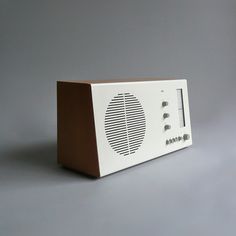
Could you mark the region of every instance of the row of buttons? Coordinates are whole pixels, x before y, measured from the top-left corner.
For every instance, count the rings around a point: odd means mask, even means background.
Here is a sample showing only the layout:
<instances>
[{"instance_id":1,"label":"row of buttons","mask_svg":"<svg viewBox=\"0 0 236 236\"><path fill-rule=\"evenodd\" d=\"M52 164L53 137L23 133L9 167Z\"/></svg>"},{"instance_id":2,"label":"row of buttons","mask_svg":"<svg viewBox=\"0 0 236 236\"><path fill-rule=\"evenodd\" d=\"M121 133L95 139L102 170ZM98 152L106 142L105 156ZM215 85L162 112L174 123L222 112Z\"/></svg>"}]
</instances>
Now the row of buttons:
<instances>
[{"instance_id":1,"label":"row of buttons","mask_svg":"<svg viewBox=\"0 0 236 236\"><path fill-rule=\"evenodd\" d=\"M183 140L182 139L182 137L180 136L178 137L177 137L166 140L166 145L176 142Z\"/></svg>"},{"instance_id":2,"label":"row of buttons","mask_svg":"<svg viewBox=\"0 0 236 236\"><path fill-rule=\"evenodd\" d=\"M183 137L179 136L174 138L168 139L166 141L166 145L177 142L183 140L185 141L190 139L190 136L188 134L184 134Z\"/></svg>"},{"instance_id":3,"label":"row of buttons","mask_svg":"<svg viewBox=\"0 0 236 236\"><path fill-rule=\"evenodd\" d=\"M168 124L164 126L164 129L165 131L171 129L171 125ZM163 101L162 103L162 107L164 107L168 106L168 102L167 101ZM170 116L169 113L164 113L163 116L164 119L168 118Z\"/></svg>"}]
</instances>

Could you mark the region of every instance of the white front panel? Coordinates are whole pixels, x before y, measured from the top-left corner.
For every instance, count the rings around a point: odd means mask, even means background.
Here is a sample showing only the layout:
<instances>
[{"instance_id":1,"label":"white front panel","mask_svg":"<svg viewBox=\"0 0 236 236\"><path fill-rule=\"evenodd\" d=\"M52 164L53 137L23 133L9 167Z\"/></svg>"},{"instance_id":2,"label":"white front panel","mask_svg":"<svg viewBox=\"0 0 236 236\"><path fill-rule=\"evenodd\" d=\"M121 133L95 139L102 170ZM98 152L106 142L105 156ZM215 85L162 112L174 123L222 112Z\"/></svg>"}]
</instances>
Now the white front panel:
<instances>
[{"instance_id":1,"label":"white front panel","mask_svg":"<svg viewBox=\"0 0 236 236\"><path fill-rule=\"evenodd\" d=\"M189 110L187 86L186 80L164 80L160 81L137 82L92 84L92 92L95 123L98 153L100 170L101 176L106 175L137 164L157 157L170 152L186 147L192 144L192 140Z\"/></svg>"}]
</instances>

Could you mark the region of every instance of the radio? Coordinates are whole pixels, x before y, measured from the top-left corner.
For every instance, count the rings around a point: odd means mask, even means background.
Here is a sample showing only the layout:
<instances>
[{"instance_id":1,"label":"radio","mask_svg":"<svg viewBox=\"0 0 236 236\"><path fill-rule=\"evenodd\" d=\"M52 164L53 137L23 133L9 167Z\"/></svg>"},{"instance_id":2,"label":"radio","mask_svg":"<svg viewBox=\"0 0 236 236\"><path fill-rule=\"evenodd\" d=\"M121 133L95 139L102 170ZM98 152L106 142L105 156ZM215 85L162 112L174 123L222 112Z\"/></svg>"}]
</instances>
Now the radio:
<instances>
[{"instance_id":1,"label":"radio","mask_svg":"<svg viewBox=\"0 0 236 236\"><path fill-rule=\"evenodd\" d=\"M155 158L163 155L192 145L192 140L189 107L187 85L187 81L182 79L155 79L136 79L104 81L57 81L57 88L58 147L58 163L66 167L97 177L101 177Z\"/></svg>"}]
</instances>

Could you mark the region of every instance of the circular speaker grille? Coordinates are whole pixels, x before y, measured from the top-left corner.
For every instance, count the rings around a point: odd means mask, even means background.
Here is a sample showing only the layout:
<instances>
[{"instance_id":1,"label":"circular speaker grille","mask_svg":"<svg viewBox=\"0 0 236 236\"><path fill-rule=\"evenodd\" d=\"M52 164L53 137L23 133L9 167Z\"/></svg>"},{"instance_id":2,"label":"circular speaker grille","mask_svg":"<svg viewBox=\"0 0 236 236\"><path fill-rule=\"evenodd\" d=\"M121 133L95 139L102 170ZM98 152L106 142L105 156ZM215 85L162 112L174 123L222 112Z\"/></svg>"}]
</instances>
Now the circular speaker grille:
<instances>
[{"instance_id":1,"label":"circular speaker grille","mask_svg":"<svg viewBox=\"0 0 236 236\"><path fill-rule=\"evenodd\" d=\"M145 135L146 125L145 116L144 111L141 104L137 98L133 95L129 93L121 93L114 97L110 102L106 111L105 118L105 130L108 141L112 148L119 154L125 156L135 153L138 150L142 143Z\"/></svg>"}]
</instances>

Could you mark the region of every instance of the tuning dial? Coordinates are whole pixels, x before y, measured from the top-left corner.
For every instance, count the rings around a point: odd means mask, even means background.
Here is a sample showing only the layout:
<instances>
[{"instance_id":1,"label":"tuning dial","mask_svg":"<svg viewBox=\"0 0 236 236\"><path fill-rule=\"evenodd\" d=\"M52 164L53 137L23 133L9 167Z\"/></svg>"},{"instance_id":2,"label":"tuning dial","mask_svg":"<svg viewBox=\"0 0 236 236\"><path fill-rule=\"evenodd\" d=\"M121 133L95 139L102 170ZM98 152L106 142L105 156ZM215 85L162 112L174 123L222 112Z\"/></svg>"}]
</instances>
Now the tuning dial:
<instances>
[{"instance_id":1,"label":"tuning dial","mask_svg":"<svg viewBox=\"0 0 236 236\"><path fill-rule=\"evenodd\" d=\"M190 135L188 134L184 134L183 137L184 142L185 141L190 139Z\"/></svg>"},{"instance_id":2,"label":"tuning dial","mask_svg":"<svg viewBox=\"0 0 236 236\"><path fill-rule=\"evenodd\" d=\"M164 107L168 106L168 102L167 101L163 101L162 104L163 108Z\"/></svg>"},{"instance_id":3,"label":"tuning dial","mask_svg":"<svg viewBox=\"0 0 236 236\"><path fill-rule=\"evenodd\" d=\"M164 113L163 116L164 119L169 117L170 116L169 113Z\"/></svg>"},{"instance_id":4,"label":"tuning dial","mask_svg":"<svg viewBox=\"0 0 236 236\"><path fill-rule=\"evenodd\" d=\"M169 125L165 125L164 128L166 130L168 130L172 127Z\"/></svg>"}]
</instances>

